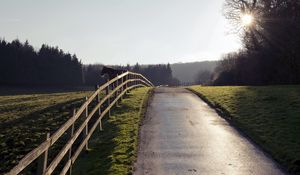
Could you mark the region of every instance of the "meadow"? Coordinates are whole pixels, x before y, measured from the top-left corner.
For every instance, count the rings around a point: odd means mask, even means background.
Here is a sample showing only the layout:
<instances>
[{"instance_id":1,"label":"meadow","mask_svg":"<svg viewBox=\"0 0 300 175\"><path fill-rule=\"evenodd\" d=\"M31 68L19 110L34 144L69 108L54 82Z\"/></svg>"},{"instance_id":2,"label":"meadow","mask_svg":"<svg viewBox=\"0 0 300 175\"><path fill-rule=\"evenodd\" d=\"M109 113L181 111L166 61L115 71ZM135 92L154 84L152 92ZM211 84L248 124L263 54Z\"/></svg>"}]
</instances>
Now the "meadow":
<instances>
[{"instance_id":1,"label":"meadow","mask_svg":"<svg viewBox=\"0 0 300 175\"><path fill-rule=\"evenodd\" d=\"M74 108L79 108L84 101L85 97L91 95L93 91L79 91L75 92L53 93L44 93L25 94L11 95L14 93L7 93L10 95L4 95L0 96L0 124L1 128L0 133L0 174L7 172L21 159L29 152L40 144L47 133L53 133L65 122L71 117ZM103 120L103 131L96 130L89 144L90 148L88 152L83 152L76 163L73 169L74 174L106 174L127 174L131 172L133 163L136 157L137 147L138 128L145 109L145 104L150 93L150 88L138 88L127 93L122 102L111 111L111 117L105 116ZM59 141L49 153L50 160L54 156L65 141L63 137L60 144ZM29 168L24 174L30 174L36 170ZM77 125L83 121L79 121Z\"/></svg>"},{"instance_id":2,"label":"meadow","mask_svg":"<svg viewBox=\"0 0 300 175\"><path fill-rule=\"evenodd\" d=\"M287 167L288 171L296 174L300 173L300 86L259 86L255 87L251 86L222 86L218 87L202 86L192 86L188 88L207 102L232 124L246 135L252 140L259 145L276 160L285 167Z\"/></svg>"},{"instance_id":3,"label":"meadow","mask_svg":"<svg viewBox=\"0 0 300 175\"><path fill-rule=\"evenodd\" d=\"M2 95L0 97L0 170L0 174L6 172L14 166L25 155L40 144L47 132L53 133L56 130L66 121L72 116L73 108L79 107L82 104L85 97L91 95L92 91L79 91L77 92L51 93L34 94Z\"/></svg>"}]
</instances>

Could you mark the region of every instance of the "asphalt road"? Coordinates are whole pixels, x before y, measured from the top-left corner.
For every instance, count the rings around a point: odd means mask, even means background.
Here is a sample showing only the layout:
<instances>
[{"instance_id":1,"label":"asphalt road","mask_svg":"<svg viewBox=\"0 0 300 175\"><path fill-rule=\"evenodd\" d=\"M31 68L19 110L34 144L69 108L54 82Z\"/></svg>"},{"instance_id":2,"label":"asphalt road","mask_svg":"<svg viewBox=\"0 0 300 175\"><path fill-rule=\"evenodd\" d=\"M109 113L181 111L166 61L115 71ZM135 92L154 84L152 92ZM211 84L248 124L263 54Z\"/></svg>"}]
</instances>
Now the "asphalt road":
<instances>
[{"instance_id":1,"label":"asphalt road","mask_svg":"<svg viewBox=\"0 0 300 175\"><path fill-rule=\"evenodd\" d=\"M259 175L275 175L284 174L277 166L277 164L269 158L258 148L249 141L223 119L212 109L197 96L184 89L174 88L165 88L157 88L147 110L146 116L141 127L139 148L137 160L135 167L134 174L150 174L159 175L176 174L180 175L189 174L204 174L223 175L221 174L232 175L239 174L246 175L250 174Z\"/></svg>"}]
</instances>

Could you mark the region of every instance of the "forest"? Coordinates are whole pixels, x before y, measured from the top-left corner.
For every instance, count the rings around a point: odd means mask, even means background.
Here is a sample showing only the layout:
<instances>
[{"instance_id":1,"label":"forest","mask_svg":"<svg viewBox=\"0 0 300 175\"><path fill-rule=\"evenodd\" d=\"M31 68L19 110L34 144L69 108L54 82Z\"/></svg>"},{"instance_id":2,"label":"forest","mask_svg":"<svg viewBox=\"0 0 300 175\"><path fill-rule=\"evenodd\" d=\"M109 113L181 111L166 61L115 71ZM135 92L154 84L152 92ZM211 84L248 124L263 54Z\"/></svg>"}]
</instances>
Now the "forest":
<instances>
[{"instance_id":1,"label":"forest","mask_svg":"<svg viewBox=\"0 0 300 175\"><path fill-rule=\"evenodd\" d=\"M224 7L224 15L233 25L232 32L238 33L242 37L243 49L237 52L227 54L218 64L212 76L211 83L214 85L260 85L283 84L300 84L300 1L292 0L226 0ZM254 17L251 25L245 26L240 25L241 16L238 14L248 14Z\"/></svg>"},{"instance_id":2,"label":"forest","mask_svg":"<svg viewBox=\"0 0 300 175\"><path fill-rule=\"evenodd\" d=\"M174 78L170 64L166 64L146 65L141 65L137 62L134 66L129 65L123 66L110 65L110 67L117 69L130 71L142 74L143 75L149 79L154 85L179 85L180 83L179 79ZM106 80L99 76L101 72L103 65L97 64L89 64L91 65L86 65L83 67L85 74L85 82L86 84L91 86L97 84L101 84L106 81Z\"/></svg>"},{"instance_id":3,"label":"forest","mask_svg":"<svg viewBox=\"0 0 300 175\"><path fill-rule=\"evenodd\" d=\"M28 42L22 43L18 40L15 40L9 43L4 40L0 40L0 85L20 86L34 86L38 85L42 86L47 85L55 86L68 85L82 85L82 65L76 56L68 53L64 53L62 50L57 47L51 47L47 45L42 45L39 51L35 51L33 47Z\"/></svg>"},{"instance_id":4,"label":"forest","mask_svg":"<svg viewBox=\"0 0 300 175\"><path fill-rule=\"evenodd\" d=\"M93 86L104 83L106 80L100 76L103 65L97 64L84 65L75 54L66 53L57 47L53 47L43 44L37 52L28 42L22 43L18 40L13 40L12 42L8 42L1 38L0 43L0 85L11 86ZM113 68L127 70L143 74L145 76L149 79L156 85L178 85L179 81L173 77L170 64L164 64L141 66L137 63L134 67L129 65L125 66L118 66L112 65Z\"/></svg>"}]
</instances>

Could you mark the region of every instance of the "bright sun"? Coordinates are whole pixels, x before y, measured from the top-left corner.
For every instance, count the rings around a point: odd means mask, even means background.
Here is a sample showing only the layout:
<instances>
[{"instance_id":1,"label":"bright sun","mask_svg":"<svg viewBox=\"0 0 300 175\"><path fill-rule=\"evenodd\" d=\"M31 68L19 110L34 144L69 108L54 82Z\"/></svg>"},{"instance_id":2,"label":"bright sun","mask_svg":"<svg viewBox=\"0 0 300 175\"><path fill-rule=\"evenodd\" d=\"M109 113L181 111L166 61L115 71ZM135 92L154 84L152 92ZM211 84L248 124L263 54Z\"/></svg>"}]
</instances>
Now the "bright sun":
<instances>
[{"instance_id":1,"label":"bright sun","mask_svg":"<svg viewBox=\"0 0 300 175\"><path fill-rule=\"evenodd\" d=\"M243 25L246 26L250 26L252 24L253 20L253 16L250 14L244 14L243 16L242 14L241 20Z\"/></svg>"}]
</instances>

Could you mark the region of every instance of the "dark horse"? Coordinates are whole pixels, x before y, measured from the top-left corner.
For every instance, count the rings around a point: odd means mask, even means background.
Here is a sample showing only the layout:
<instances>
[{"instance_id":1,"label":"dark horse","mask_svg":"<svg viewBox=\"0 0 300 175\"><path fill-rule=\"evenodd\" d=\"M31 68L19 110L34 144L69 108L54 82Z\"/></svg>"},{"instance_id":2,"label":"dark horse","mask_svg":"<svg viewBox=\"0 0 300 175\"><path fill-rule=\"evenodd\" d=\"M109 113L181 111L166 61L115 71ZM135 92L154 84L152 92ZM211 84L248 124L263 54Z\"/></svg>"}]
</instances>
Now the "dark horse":
<instances>
[{"instance_id":1,"label":"dark horse","mask_svg":"<svg viewBox=\"0 0 300 175\"><path fill-rule=\"evenodd\" d=\"M123 73L127 72L126 70L116 69L109 67L103 66L103 68L101 72L101 76L108 75L108 78L111 79L117 76L118 75L122 74Z\"/></svg>"}]
</instances>

